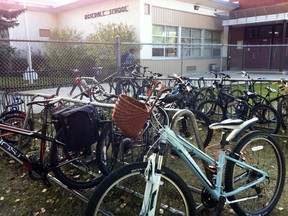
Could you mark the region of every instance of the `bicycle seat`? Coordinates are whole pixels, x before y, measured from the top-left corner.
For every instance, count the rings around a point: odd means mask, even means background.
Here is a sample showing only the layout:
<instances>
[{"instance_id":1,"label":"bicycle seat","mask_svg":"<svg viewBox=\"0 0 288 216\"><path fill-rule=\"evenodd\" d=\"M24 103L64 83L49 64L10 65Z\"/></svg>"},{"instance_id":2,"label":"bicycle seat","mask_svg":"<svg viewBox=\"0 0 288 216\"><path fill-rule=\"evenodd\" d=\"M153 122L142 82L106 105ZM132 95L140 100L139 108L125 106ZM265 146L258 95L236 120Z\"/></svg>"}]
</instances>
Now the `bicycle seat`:
<instances>
[{"instance_id":1,"label":"bicycle seat","mask_svg":"<svg viewBox=\"0 0 288 216\"><path fill-rule=\"evenodd\" d=\"M209 126L210 129L222 129L220 128L227 129L235 129L239 128L239 124L240 126L244 121L240 119L228 119L224 120L219 123L214 123L210 125Z\"/></svg>"},{"instance_id":2,"label":"bicycle seat","mask_svg":"<svg viewBox=\"0 0 288 216\"><path fill-rule=\"evenodd\" d=\"M231 135L232 134L231 138L232 137L235 135L237 135L238 132L244 129L250 125L258 121L258 119L257 117L253 117L252 119L244 121L240 119L228 119L224 120L219 123L214 123L210 125L209 126L210 129L230 129L234 130L235 129L240 129L235 131L234 135L232 131Z\"/></svg>"},{"instance_id":3,"label":"bicycle seat","mask_svg":"<svg viewBox=\"0 0 288 216\"><path fill-rule=\"evenodd\" d=\"M140 72L138 72L134 70L135 71L132 71L131 75L134 77L143 77L143 74Z\"/></svg>"}]
</instances>

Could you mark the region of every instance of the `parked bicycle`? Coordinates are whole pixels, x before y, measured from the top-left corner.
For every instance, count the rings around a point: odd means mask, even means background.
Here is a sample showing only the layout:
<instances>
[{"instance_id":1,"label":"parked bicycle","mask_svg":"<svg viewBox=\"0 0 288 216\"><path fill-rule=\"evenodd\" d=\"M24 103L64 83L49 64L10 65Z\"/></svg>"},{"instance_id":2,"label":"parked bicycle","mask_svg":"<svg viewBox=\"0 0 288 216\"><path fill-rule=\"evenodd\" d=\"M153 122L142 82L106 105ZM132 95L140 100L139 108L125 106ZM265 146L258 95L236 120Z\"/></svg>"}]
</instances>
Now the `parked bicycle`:
<instances>
[{"instance_id":1,"label":"parked bicycle","mask_svg":"<svg viewBox=\"0 0 288 216\"><path fill-rule=\"evenodd\" d=\"M215 155L210 156L197 147L181 137L173 131L174 123L185 115L192 117L190 110L181 110L173 116L171 127L165 126L159 131L160 139L151 150L153 152L146 162L132 164L115 171L102 181L90 198L86 212L86 216L95 215L123 215L127 214L132 215L196 215L196 204L188 186L184 180L172 170L165 165L167 150L167 145L171 146L190 170L200 181L204 186L201 193L202 204L207 208L214 209L214 215L220 215L224 205L230 205L238 215L268 215L276 206L281 196L285 181L285 159L282 151L276 139L268 133L256 131L243 135L245 130L259 119L255 118L245 121L241 120L228 120L210 125L211 129L223 129L223 135ZM191 153L202 159L207 165L205 169L209 171L213 178L208 178L205 173L192 157Z\"/></svg>"},{"instance_id":2,"label":"parked bicycle","mask_svg":"<svg viewBox=\"0 0 288 216\"><path fill-rule=\"evenodd\" d=\"M229 118L247 120L253 118L255 115L258 119L258 120L251 129L257 129L264 130L271 133L277 134L280 128L280 124L281 122L280 117L276 110L273 107L266 104L256 103L254 94L246 92L245 96L236 98L226 92L226 89L222 87L221 83L225 80L222 77L218 86L217 91L218 91L216 99L208 100L204 101L198 105L197 110L199 110L206 114L211 120L214 123ZM250 100L254 101L254 103L249 103Z\"/></svg>"},{"instance_id":3,"label":"parked bicycle","mask_svg":"<svg viewBox=\"0 0 288 216\"><path fill-rule=\"evenodd\" d=\"M28 117L26 121L26 125L24 125L27 114L26 112L22 111L20 107L25 104L24 103L24 102L17 92L16 93L6 94L4 94L4 100L1 100L8 103L5 107L3 112L0 115L0 121L5 124L16 127L23 128L30 130L34 130L34 124L31 118ZM20 135L9 134L11 135L3 136L2 139L11 144L15 146L21 147L25 146L29 143L30 139L29 137L24 137ZM1 137L2 133L0 130L0 135Z\"/></svg>"},{"instance_id":4,"label":"parked bicycle","mask_svg":"<svg viewBox=\"0 0 288 216\"><path fill-rule=\"evenodd\" d=\"M245 85L247 89L243 91L247 93L249 92L249 94L253 95L253 99L252 102L256 104L267 104L277 110L280 118L282 128L285 130L287 127L287 121L288 99L288 84L285 79L281 78L280 80L281 80L279 85L277 89L273 88L270 86L265 86L266 92L262 91L262 94L258 94L255 90L255 85L257 80L252 80L247 72L243 71L242 70L243 76L243 77L247 77L249 79L246 83Z\"/></svg>"},{"instance_id":5,"label":"parked bicycle","mask_svg":"<svg viewBox=\"0 0 288 216\"><path fill-rule=\"evenodd\" d=\"M73 89L70 89L66 87L61 85L57 87L56 94L58 96L68 96L73 98L74 99L78 99L82 100L84 96L85 97L92 101L93 99L99 102L103 102L107 99L107 95L109 95L109 91L108 90L106 91L102 84L110 79L117 74L116 73L116 72L112 74L99 82L96 78L96 75L92 77L85 77L80 75L80 71L78 69L74 69L70 71L72 72L72 74L76 76L73 83L72 88ZM102 72L102 67L97 67L97 74L101 74ZM90 84L87 83L90 82ZM66 93L69 92L68 94Z\"/></svg>"},{"instance_id":6,"label":"parked bicycle","mask_svg":"<svg viewBox=\"0 0 288 216\"><path fill-rule=\"evenodd\" d=\"M96 135L100 132L97 130L94 131L95 127L83 127L88 133L78 135L78 140L74 136L77 131L71 134L67 139L65 138L66 130L71 129L77 125L81 127L82 120L87 122L95 118L89 117L85 114L84 109L89 108L89 113L94 114L94 109L93 105L85 106L76 105L80 107L77 111L81 112L81 118L74 119L74 124L69 127L61 125L64 120L60 122L60 118L55 118L50 121L48 120L49 110L55 106L59 102L60 98L53 98L40 101L33 101L27 104L28 106L35 105L42 106L44 107L41 127L39 131L34 131L0 123L1 136L0 139L0 149L8 156L27 168L30 177L35 180L42 180L47 186L51 185L48 178L48 174L51 172L64 184L71 188L78 189L88 188L96 185L102 180L103 175L99 174L99 170L95 162L95 151L97 142L96 137L94 142L87 145L87 138L89 134ZM3 139L6 136L10 136L11 134L22 135L39 141L39 148L23 153L19 149ZM75 106L73 110L69 108L61 111L63 115L66 119L65 122L69 122L70 120L69 116L75 116L73 112L77 113ZM47 127L52 123L57 129L57 133L55 137L52 137L47 134ZM72 148L69 144L69 137L73 138L73 141L77 141L77 146ZM80 111L81 107L83 107L82 111Z\"/></svg>"},{"instance_id":7,"label":"parked bicycle","mask_svg":"<svg viewBox=\"0 0 288 216\"><path fill-rule=\"evenodd\" d=\"M148 67L142 67L143 68L143 72L139 71L141 67L139 67L132 66L133 70L129 73L125 73L125 77L117 77L115 81L117 83L115 89L115 93L116 95L125 94L136 98L141 95L146 95L147 89L150 85L152 81L162 76L163 75L159 73L155 73L151 71L147 71ZM131 66L126 70L128 70Z\"/></svg>"}]
</instances>

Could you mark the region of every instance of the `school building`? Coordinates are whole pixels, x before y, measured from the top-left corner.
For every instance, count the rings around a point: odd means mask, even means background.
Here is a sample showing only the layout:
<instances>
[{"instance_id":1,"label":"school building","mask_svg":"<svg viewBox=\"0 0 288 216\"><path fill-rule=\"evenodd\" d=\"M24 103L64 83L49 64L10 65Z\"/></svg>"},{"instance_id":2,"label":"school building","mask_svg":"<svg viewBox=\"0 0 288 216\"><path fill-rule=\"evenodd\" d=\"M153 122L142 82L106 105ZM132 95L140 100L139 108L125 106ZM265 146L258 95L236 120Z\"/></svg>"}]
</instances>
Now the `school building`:
<instances>
[{"instance_id":1,"label":"school building","mask_svg":"<svg viewBox=\"0 0 288 216\"><path fill-rule=\"evenodd\" d=\"M222 52L222 48L218 46L211 46L214 44L228 44L228 37L222 25L222 20L215 15L216 12L230 12L238 7L237 3L219 0L104 0L67 0L64 5L55 0L32 1L26 0L25 2L27 9L26 14L21 14L18 18L19 26L10 30L10 39L24 39L37 40L48 40L50 29L57 27L62 28L71 27L84 32L86 36L96 31L95 27L100 23L104 25L110 23L124 23L135 28L138 38L137 42L145 44L141 48L140 54L141 64L146 65L156 71L163 71L163 66L166 73L176 73L184 68L184 73L205 72L209 70L209 65L216 64L226 63L227 49ZM3 9L18 9L23 8L23 0L1 0L0 5ZM180 43L190 44L209 44L209 46L181 46ZM178 63L181 58L181 64Z\"/></svg>"},{"instance_id":2,"label":"school building","mask_svg":"<svg viewBox=\"0 0 288 216\"><path fill-rule=\"evenodd\" d=\"M239 0L239 6L236 10L228 12L220 12L216 14L222 21L223 27L228 29L229 44L234 44L235 46L228 48L228 68L235 69L243 68L244 69L255 69L283 71L288 69L288 34L287 30L288 8L288 4L287 0Z\"/></svg>"}]
</instances>

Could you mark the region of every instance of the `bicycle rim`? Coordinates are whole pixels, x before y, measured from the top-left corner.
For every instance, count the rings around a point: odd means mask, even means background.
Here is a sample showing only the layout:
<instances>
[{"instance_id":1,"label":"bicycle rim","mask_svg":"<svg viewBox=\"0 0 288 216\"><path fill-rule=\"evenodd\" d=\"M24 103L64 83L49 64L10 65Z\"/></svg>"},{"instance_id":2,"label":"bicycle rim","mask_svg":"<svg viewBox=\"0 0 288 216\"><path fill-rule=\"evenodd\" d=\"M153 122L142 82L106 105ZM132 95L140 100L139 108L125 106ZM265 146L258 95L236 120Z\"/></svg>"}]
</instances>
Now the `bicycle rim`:
<instances>
[{"instance_id":1,"label":"bicycle rim","mask_svg":"<svg viewBox=\"0 0 288 216\"><path fill-rule=\"evenodd\" d=\"M275 109L267 105L260 105L255 107L254 107L251 114L259 119L253 126L252 128L258 130L265 131L265 132L277 134L280 128L281 121L279 115Z\"/></svg>"},{"instance_id":2,"label":"bicycle rim","mask_svg":"<svg viewBox=\"0 0 288 216\"><path fill-rule=\"evenodd\" d=\"M208 100L199 104L198 108L196 109L202 112L209 117L212 123L219 122L223 120L224 118L225 113L224 108L216 101L212 100Z\"/></svg>"},{"instance_id":3,"label":"bicycle rim","mask_svg":"<svg viewBox=\"0 0 288 216\"><path fill-rule=\"evenodd\" d=\"M284 186L285 178L285 163L282 151L273 137L266 133L255 131L249 133L240 140L233 151L241 156L240 160L242 160L246 163L252 166L267 172L269 177L261 183L258 184L241 192L234 196L229 198L231 200L240 199L250 197L259 197L240 202L231 205L235 212L240 215L268 215L275 207L280 198ZM259 175L252 171L242 169L230 160L227 164L226 174L226 190L231 191L256 180Z\"/></svg>"},{"instance_id":4,"label":"bicycle rim","mask_svg":"<svg viewBox=\"0 0 288 216\"><path fill-rule=\"evenodd\" d=\"M12 113L12 112L6 115L2 118L3 124L5 124L11 126L20 128L24 128L25 116L27 114L22 113L17 111L18 112ZM10 144L15 146L22 147L26 146L30 143L31 139L31 137L22 135L20 134L14 133L12 134L7 136L3 136L3 140L4 140ZM25 129L32 131L34 130L34 126L32 121L30 120L32 119L28 119L27 124L25 127ZM8 132L4 130L2 130L1 129L0 134L4 134Z\"/></svg>"},{"instance_id":5,"label":"bicycle rim","mask_svg":"<svg viewBox=\"0 0 288 216\"><path fill-rule=\"evenodd\" d=\"M99 170L96 161L96 143L92 145L90 149L83 149L75 151L67 151L64 146L60 145L55 142L53 142L51 146L51 163L52 167L55 167L53 171L55 175L60 181L68 186L68 187L78 189L83 189L92 187L98 185L104 177ZM62 140L62 130L60 130L56 136L58 140Z\"/></svg>"},{"instance_id":6,"label":"bicycle rim","mask_svg":"<svg viewBox=\"0 0 288 216\"><path fill-rule=\"evenodd\" d=\"M87 216L91 215L95 215L99 216L104 215L139 215L141 208L146 184L145 179L143 174L148 163L138 163L126 166L108 176L97 188L89 201L86 213ZM173 172L167 168L163 168L161 179L162 185L160 186L161 194L161 202L159 212L154 215L195 215L195 204L192 196L189 190L183 181Z\"/></svg>"}]
</instances>

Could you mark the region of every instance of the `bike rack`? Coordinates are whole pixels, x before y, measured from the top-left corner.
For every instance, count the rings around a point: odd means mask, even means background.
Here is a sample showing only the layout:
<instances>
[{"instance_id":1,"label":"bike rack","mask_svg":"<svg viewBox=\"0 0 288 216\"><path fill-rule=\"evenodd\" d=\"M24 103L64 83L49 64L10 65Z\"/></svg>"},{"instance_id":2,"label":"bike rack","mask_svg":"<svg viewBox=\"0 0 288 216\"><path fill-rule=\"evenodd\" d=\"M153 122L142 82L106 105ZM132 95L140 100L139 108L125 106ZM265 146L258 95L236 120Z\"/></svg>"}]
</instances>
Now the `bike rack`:
<instances>
[{"instance_id":1,"label":"bike rack","mask_svg":"<svg viewBox=\"0 0 288 216\"><path fill-rule=\"evenodd\" d=\"M86 203L87 204L89 200L89 199L77 191L73 189L71 189L61 182L56 178L49 174L48 174L47 178L51 180L55 183L60 186L64 189L71 193L81 200L82 201Z\"/></svg>"}]
</instances>

